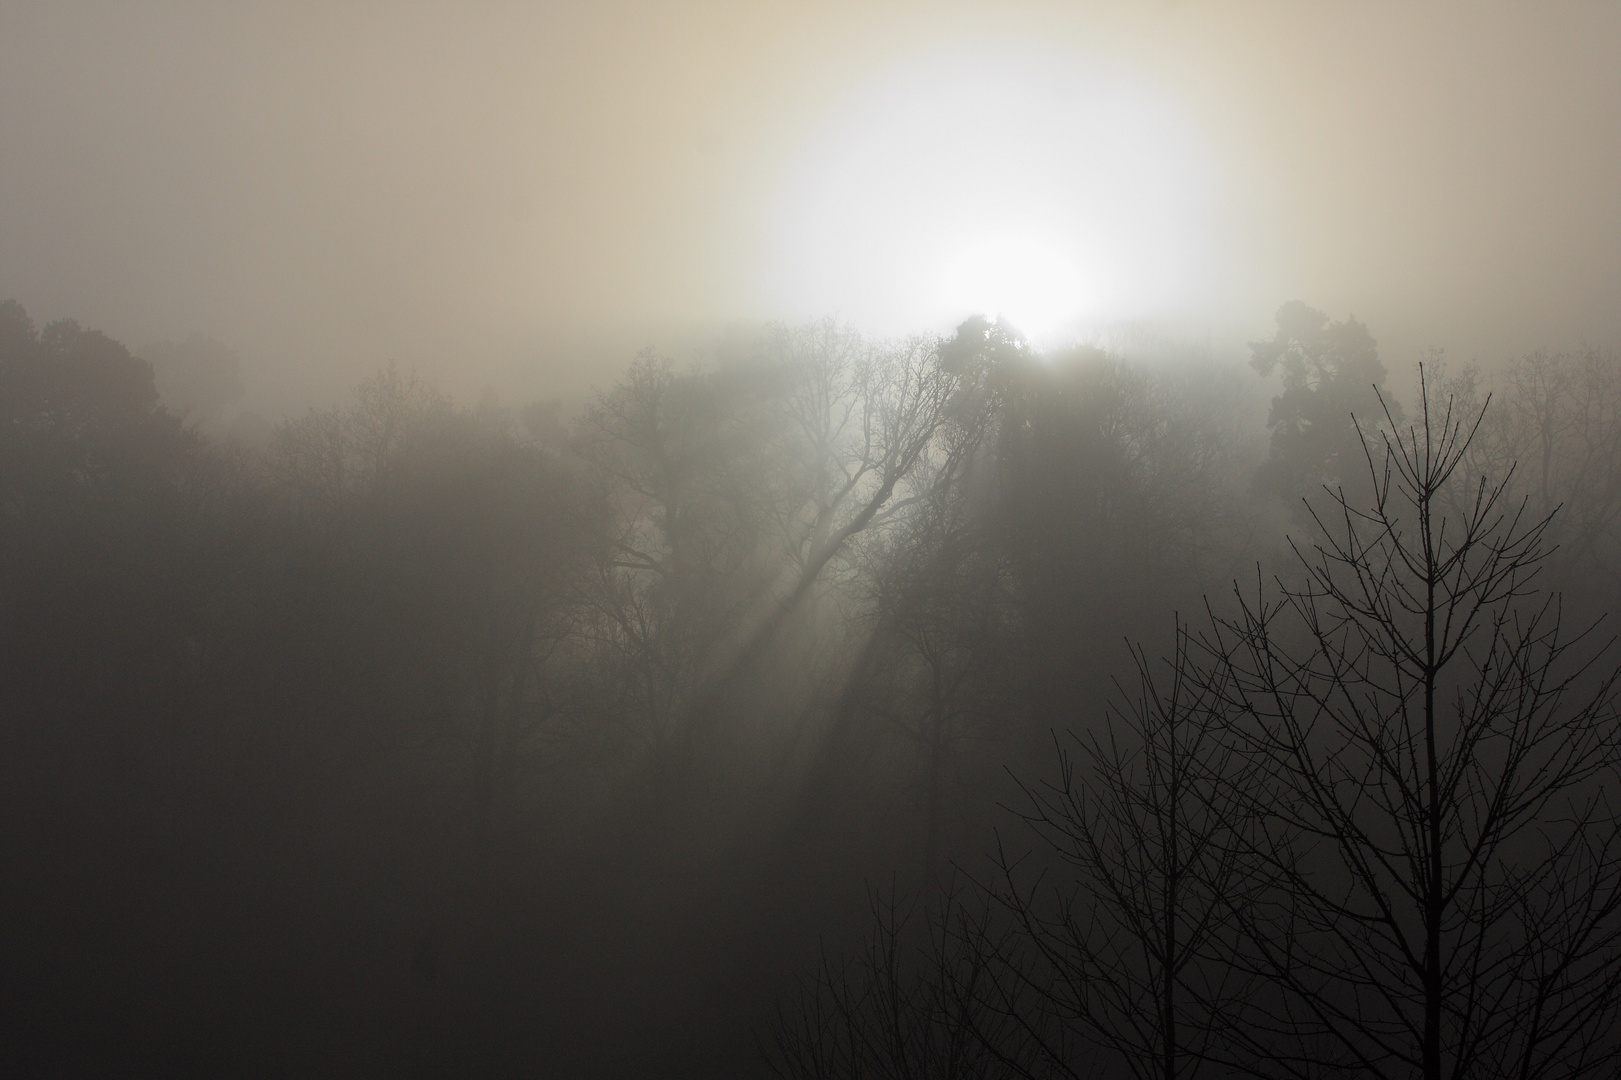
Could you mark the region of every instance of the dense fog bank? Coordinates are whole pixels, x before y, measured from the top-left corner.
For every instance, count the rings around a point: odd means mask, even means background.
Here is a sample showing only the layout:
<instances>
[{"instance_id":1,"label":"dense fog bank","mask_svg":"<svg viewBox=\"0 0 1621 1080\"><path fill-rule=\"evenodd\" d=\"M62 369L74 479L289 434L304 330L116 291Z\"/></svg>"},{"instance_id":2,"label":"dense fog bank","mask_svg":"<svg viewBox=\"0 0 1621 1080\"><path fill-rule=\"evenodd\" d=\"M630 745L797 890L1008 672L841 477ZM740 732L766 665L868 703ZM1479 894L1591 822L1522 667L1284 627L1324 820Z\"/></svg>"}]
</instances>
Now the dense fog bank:
<instances>
[{"instance_id":1,"label":"dense fog bank","mask_svg":"<svg viewBox=\"0 0 1621 1080\"><path fill-rule=\"evenodd\" d=\"M1383 449L1446 401L1470 429L1437 507L1466 518L1482 475L1540 531L1537 589L1562 592L1572 629L1612 609L1621 583L1621 372L1611 354L1534 355L1491 375L1432 361L1423 395L1396 400L1370 328L1289 303L1258 336L1248 368L1187 351L1035 350L1010 326L973 318L947 338L871 341L832 322L771 328L714 362L684 366L645 352L583 409L458 403L403 367L377 370L342 404L256 431L211 422L238 387L228 348L202 338L132 352L70 321L37 327L13 301L0 305L0 792L3 1067L8 1074L757 1076L804 1060L772 1050L818 962L871 948L873 890L928 919L985 902L998 865L1042 844L1015 812L1030 785L1063 778L1059 746L1144 702L1131 642L1152 671L1212 617L1241 628L1254 587L1311 592L1310 546L1325 512L1381 506ZM1083 1061L1090 1033L1080 1024L1056 1039Z\"/></svg>"}]
</instances>

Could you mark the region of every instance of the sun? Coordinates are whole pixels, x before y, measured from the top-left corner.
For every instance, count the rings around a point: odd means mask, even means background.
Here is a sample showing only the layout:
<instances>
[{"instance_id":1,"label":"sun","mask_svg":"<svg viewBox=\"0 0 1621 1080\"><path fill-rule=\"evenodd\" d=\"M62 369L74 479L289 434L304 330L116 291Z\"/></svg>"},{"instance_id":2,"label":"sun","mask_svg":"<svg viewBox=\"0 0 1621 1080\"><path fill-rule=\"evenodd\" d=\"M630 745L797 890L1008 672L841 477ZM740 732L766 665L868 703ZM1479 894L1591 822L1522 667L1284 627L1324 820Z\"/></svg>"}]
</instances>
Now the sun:
<instances>
[{"instance_id":1,"label":"sun","mask_svg":"<svg viewBox=\"0 0 1621 1080\"><path fill-rule=\"evenodd\" d=\"M979 48L912 58L833 108L820 134L807 140L780 192L773 229L775 307L804 317L831 312L881 333L905 333L979 314L1005 317L1033 340L1053 339L1085 325L1155 316L1184 304L1207 277L1214 171L1198 139L1173 105L1129 73L1079 57L1047 55L1028 43L1019 49Z\"/></svg>"},{"instance_id":2,"label":"sun","mask_svg":"<svg viewBox=\"0 0 1621 1080\"><path fill-rule=\"evenodd\" d=\"M1009 322L1035 344L1045 344L1059 337L1088 309L1090 296L1095 291L1078 268L1078 261L1054 241L1031 235L995 233L970 241L945 261L939 278L937 304L945 312L980 313Z\"/></svg>"}]
</instances>

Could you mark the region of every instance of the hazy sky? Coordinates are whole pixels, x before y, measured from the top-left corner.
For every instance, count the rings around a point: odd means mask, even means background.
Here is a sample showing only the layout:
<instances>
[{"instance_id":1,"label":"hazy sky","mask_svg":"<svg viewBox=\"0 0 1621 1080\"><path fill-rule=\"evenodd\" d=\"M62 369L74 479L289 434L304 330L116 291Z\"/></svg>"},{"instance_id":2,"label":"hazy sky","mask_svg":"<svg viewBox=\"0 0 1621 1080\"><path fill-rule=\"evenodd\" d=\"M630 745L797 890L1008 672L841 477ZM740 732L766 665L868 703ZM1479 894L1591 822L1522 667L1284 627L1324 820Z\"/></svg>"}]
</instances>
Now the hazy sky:
<instances>
[{"instance_id":1,"label":"hazy sky","mask_svg":"<svg viewBox=\"0 0 1621 1080\"><path fill-rule=\"evenodd\" d=\"M1293 298L1368 321L1394 364L1433 344L1488 361L1535 347L1621 342L1621 4L1032 3L390 4L73 4L0 2L0 295L20 299L40 321L68 314L134 344L203 331L238 347L259 398L282 408L324 398L385 357L423 366L457 389L571 387L608 378L640 343L685 344L729 321L835 314L882 333L946 328L971 307L992 307L1050 333L1123 319L1159 320L1236 336L1264 332L1278 303Z\"/></svg>"}]
</instances>

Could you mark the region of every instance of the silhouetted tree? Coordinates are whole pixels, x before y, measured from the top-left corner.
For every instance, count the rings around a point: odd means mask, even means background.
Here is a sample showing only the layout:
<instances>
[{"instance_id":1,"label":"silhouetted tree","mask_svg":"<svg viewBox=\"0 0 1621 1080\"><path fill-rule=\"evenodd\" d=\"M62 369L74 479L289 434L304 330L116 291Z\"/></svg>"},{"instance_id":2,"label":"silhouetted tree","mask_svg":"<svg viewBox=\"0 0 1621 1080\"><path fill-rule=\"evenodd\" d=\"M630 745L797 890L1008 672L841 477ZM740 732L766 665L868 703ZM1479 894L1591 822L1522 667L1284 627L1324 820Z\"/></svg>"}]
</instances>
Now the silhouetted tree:
<instances>
[{"instance_id":1,"label":"silhouetted tree","mask_svg":"<svg viewBox=\"0 0 1621 1080\"><path fill-rule=\"evenodd\" d=\"M38 499L127 497L144 488L169 480L191 445L174 417L159 409L151 366L102 333L84 330L74 320L57 320L38 332L19 303L0 301L0 479L13 514L26 514Z\"/></svg>"},{"instance_id":2,"label":"silhouetted tree","mask_svg":"<svg viewBox=\"0 0 1621 1080\"><path fill-rule=\"evenodd\" d=\"M918 485L926 493L911 509L906 523L870 549L870 636L864 649L871 663L853 677L845 707L861 719L899 734L906 745L901 754L915 772L911 779L920 793L923 824L922 863L926 879L938 870L949 809L976 774L969 763L986 755L1001 756L997 743L1007 717L1020 703L1016 682L1017 617L1009 568L990 532L990 478L986 471L952 466L958 475L949 480L927 477ZM978 429L956 432L957 437L980 439Z\"/></svg>"},{"instance_id":3,"label":"silhouetted tree","mask_svg":"<svg viewBox=\"0 0 1621 1080\"><path fill-rule=\"evenodd\" d=\"M1250 763L1239 789L1257 841L1249 850L1278 886L1230 910L1244 932L1238 964L1269 985L1233 1017L1225 1057L1233 1066L1296 1077L1349 1068L1380 1076L1582 1076L1609 1072L1619 1045L1610 1028L1621 998L1621 837L1610 799L1618 762L1615 672L1562 627L1558 599L1534 590L1549 522L1507 499L1508 480L1458 474L1481 419L1432 398L1427 386L1414 425L1363 444L1373 497L1364 505L1336 489L1324 510L1313 510L1316 540L1298 551L1304 581L1276 586L1275 598L1244 597L1239 615L1217 625L1217 668L1233 718L1232 744ZM1471 494L1450 514L1445 494L1453 485Z\"/></svg>"},{"instance_id":4,"label":"silhouetted tree","mask_svg":"<svg viewBox=\"0 0 1621 1080\"><path fill-rule=\"evenodd\" d=\"M769 386L757 373L679 373L649 352L641 355L621 382L600 396L581 420L578 450L594 470L616 510L612 548L597 568L592 596L599 617L596 638L610 652L623 702L641 714L641 733L656 744L685 733L692 693L759 606L778 573L781 551L769 545L776 532L773 470L778 461L765 421Z\"/></svg>"},{"instance_id":5,"label":"silhouetted tree","mask_svg":"<svg viewBox=\"0 0 1621 1080\"><path fill-rule=\"evenodd\" d=\"M1005 1010L1002 995L992 987L992 966L1006 950L989 909L959 892L948 891L936 915L920 915L915 904L904 910L895 896L872 897L873 927L865 946L853 960L837 961L824 954L814 975L801 981L796 996L778 1010L767 1053L776 1075L793 1080L906 1080L931 1076L949 1080L996 1080L1061 1074L1047 1069L1021 1015Z\"/></svg>"},{"instance_id":6,"label":"silhouetted tree","mask_svg":"<svg viewBox=\"0 0 1621 1080\"><path fill-rule=\"evenodd\" d=\"M1382 413L1377 391L1387 376L1367 327L1354 318L1332 323L1326 315L1296 300L1283 305L1276 314L1277 330L1272 339L1252 343L1252 366L1263 376L1278 371L1284 388L1274 400L1267 425L1272 429L1271 454L1256 476L1257 485L1264 491L1297 499L1316 490L1321 484L1356 484L1362 476L1362 453L1353 414L1374 419Z\"/></svg>"},{"instance_id":7,"label":"silhouetted tree","mask_svg":"<svg viewBox=\"0 0 1621 1080\"><path fill-rule=\"evenodd\" d=\"M1085 348L1012 370L996 444L995 538L1009 563L1025 638L1022 659L1030 685L1032 733L1072 724L1075 713L1108 692L1112 670L1110 649L1123 638L1139 638L1151 632L1153 611L1194 600L1213 583L1213 574L1230 566L1244 539L1234 523L1244 487L1219 400L1210 400L1202 386L1180 386L1145 366Z\"/></svg>"},{"instance_id":8,"label":"silhouetted tree","mask_svg":"<svg viewBox=\"0 0 1621 1080\"><path fill-rule=\"evenodd\" d=\"M793 572L783 597L758 633L764 637L815 590L830 564L845 556L855 538L896 520L899 514L927 497L929 491L951 481L972 461L985 431L985 412L964 408L966 393L980 372L956 369L942 358L945 343L920 337L881 347L853 349L828 326L809 328L808 350L791 339L779 339L778 350L792 381L787 410L809 454L806 482L799 486L789 520Z\"/></svg>"},{"instance_id":9,"label":"silhouetted tree","mask_svg":"<svg viewBox=\"0 0 1621 1080\"><path fill-rule=\"evenodd\" d=\"M998 950L971 960L991 993L989 1015L1016 1025L1045 1070L1089 1076L1101 1045L1136 1076L1173 1077L1207 1069L1258 1076L1313 1077L1355 1071L1377 1076L1607 1076L1621 1050L1612 1028L1621 1006L1621 824L1608 802L1621 765L1614 664L1562 625L1558 599L1535 589L1549 523L1508 498L1512 480L1461 473L1481 418L1436 401L1422 376L1419 420L1402 432L1363 442L1371 495L1361 504L1338 488L1312 517L1318 539L1297 549L1299 580L1279 578L1270 596L1240 594L1238 611L1194 635L1179 627L1167 685L1157 682L1138 651L1139 691L1124 717L1080 741L1085 773L1061 747L1059 783L1030 790L1029 820L1043 842L1029 855L1001 854L995 896L1012 922L956 944Z\"/></svg>"},{"instance_id":10,"label":"silhouetted tree","mask_svg":"<svg viewBox=\"0 0 1621 1080\"><path fill-rule=\"evenodd\" d=\"M1012 919L1022 954L996 966L998 988L1011 989L1004 1007L1028 1023L1028 1035L1057 1072L1086 1076L1099 1061L1075 1049L1092 1046L1139 1080L1171 1080L1194 1075L1224 1035L1221 1018L1247 987L1234 968L1232 911L1243 907L1262 881L1255 863L1243 849L1250 824L1236 788L1240 762L1227 740L1227 701L1221 666L1204 667L1201 644L1180 624L1164 681L1157 677L1144 652L1136 647L1137 686L1100 731L1074 735L1058 744L1059 781L1026 787L1027 803L1022 815L1041 843L1036 865L1057 864L1031 882L1022 864L1030 860L1001 851L993 894ZM1070 1038L1054 1043L1045 1033L1063 1032Z\"/></svg>"},{"instance_id":11,"label":"silhouetted tree","mask_svg":"<svg viewBox=\"0 0 1621 1080\"><path fill-rule=\"evenodd\" d=\"M1511 483L1514 496L1527 498L1532 511L1542 517L1556 513L1549 531L1555 581L1585 603L1583 609L1607 610L1621 593L1621 370L1614 356L1590 348L1579 354L1535 352L1507 366L1491 384L1492 409L1487 414L1466 458L1471 470L1504 477L1517 461ZM1440 370L1441 384L1466 408L1478 410L1488 389L1477 370L1467 367L1453 374Z\"/></svg>"},{"instance_id":12,"label":"silhouetted tree","mask_svg":"<svg viewBox=\"0 0 1621 1080\"><path fill-rule=\"evenodd\" d=\"M713 718L756 658L775 645L786 628L811 618L816 596L852 571L860 541L900 525L925 496L925 486L947 483L971 458L982 428L959 408L971 376L945 370L937 342L919 339L879 347L831 323L769 331L756 362L710 373L676 374L668 363L644 354L621 384L602 396L582 420L581 451L610 486L621 511L616 555L598 574L604 632L628 663L621 685L641 685L649 715L675 713L686 725Z\"/></svg>"}]
</instances>

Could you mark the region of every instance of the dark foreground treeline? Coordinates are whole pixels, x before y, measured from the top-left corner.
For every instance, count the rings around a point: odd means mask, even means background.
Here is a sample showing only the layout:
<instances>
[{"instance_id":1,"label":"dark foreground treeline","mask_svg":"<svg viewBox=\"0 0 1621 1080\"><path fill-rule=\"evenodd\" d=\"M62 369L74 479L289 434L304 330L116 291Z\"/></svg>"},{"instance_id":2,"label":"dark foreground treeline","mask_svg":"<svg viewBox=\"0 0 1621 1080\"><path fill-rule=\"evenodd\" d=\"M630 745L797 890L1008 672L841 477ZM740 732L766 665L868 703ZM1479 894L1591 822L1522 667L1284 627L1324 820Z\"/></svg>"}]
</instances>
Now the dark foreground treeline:
<instances>
[{"instance_id":1,"label":"dark foreground treeline","mask_svg":"<svg viewBox=\"0 0 1621 1080\"><path fill-rule=\"evenodd\" d=\"M1386 416L1371 389L1385 378L1365 329L1289 305L1255 359L1284 380L1268 418L1254 378L1185 359L1133 360L1089 350L1038 358L1002 328L971 320L951 340L874 345L828 324L771 332L728 362L691 372L645 356L581 415L460 407L393 367L365 381L347 404L282 425L263 454L209 441L158 405L151 368L106 337L63 322L39 330L10 302L0 307L0 1065L7 1075L758 1075L1069 1075L1251 1067L1303 1075L1357 1065L1401 1076L1411 1047L1478 1072L1553 1037L1598 1053L1612 990L1611 836L1599 790L1613 763L1605 669L1558 652L1530 589L1564 589L1566 637L1613 604L1621 494L1621 373L1600 357L1532 357L1510 370L1472 442L1413 403ZM1354 518L1317 501L1337 543L1293 570L1284 535L1316 528L1298 502L1341 484ZM1412 478L1384 472L1384 433L1416 426ZM1466 376L1444 380L1467 430L1484 393ZM1403 494L1448 455L1464 459L1416 505ZM1476 613L1427 635L1412 581L1436 611ZM870 932L869 887L908 900ZM1471 510L1480 474L1509 485L1483 515ZM1547 1014L1542 1042L1493 1024ZM1143 691L1125 640L1145 641ZM1367 419L1373 473L1349 415Z\"/></svg>"}]
</instances>

